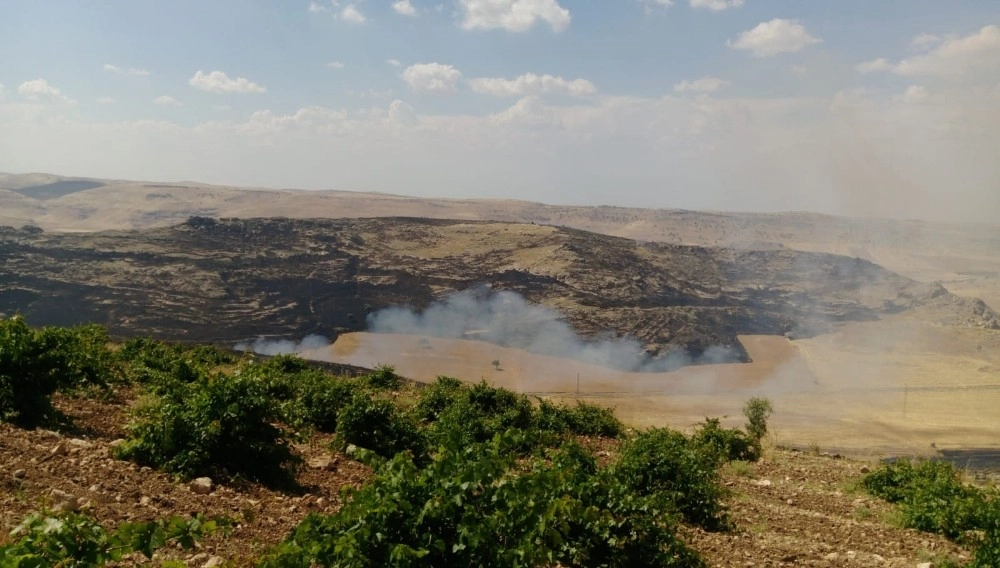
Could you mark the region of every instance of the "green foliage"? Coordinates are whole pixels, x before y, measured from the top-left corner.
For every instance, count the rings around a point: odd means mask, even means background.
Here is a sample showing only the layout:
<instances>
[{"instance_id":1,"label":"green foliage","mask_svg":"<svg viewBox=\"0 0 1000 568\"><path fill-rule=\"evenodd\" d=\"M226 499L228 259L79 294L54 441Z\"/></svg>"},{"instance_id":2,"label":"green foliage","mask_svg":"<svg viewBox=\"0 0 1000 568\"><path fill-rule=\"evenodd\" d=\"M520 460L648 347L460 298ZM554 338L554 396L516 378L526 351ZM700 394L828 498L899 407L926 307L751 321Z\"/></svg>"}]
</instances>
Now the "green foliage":
<instances>
[{"instance_id":1,"label":"green foliage","mask_svg":"<svg viewBox=\"0 0 1000 568\"><path fill-rule=\"evenodd\" d=\"M165 385L148 405L138 408L129 427L130 438L115 450L117 456L187 477L217 473L240 474L266 483L280 483L290 480L297 460L292 454L281 430L272 423L279 417L276 403L268 396L265 384L249 375L219 375L210 379L204 378L188 383L177 380Z\"/></svg>"},{"instance_id":2,"label":"green foliage","mask_svg":"<svg viewBox=\"0 0 1000 568\"><path fill-rule=\"evenodd\" d=\"M281 355L269 359L263 363L243 366L239 372L256 378L265 384L268 396L276 402L282 421L296 428L313 428L325 432L335 432L338 413L354 394L364 389L358 382L341 379L312 367L305 361L294 355Z\"/></svg>"},{"instance_id":3,"label":"green foliage","mask_svg":"<svg viewBox=\"0 0 1000 568\"><path fill-rule=\"evenodd\" d=\"M461 380L440 375L433 383L421 390L419 399L413 411L415 417L419 420L430 422L438 420L445 410L463 396L467 388Z\"/></svg>"},{"instance_id":4,"label":"green foliage","mask_svg":"<svg viewBox=\"0 0 1000 568\"><path fill-rule=\"evenodd\" d=\"M171 377L186 382L190 382L218 367L235 363L236 357L212 345L191 345L176 343L167 343L145 338L134 338L127 341L114 354L117 361L123 370L125 380L132 383L156 385Z\"/></svg>"},{"instance_id":5,"label":"green foliage","mask_svg":"<svg viewBox=\"0 0 1000 568\"><path fill-rule=\"evenodd\" d=\"M49 396L58 389L73 390L89 387L101 387L106 385L112 372L106 332L98 326L82 326L74 328L44 328L32 331L20 316L7 319L0 319L0 419L31 427L43 423L54 415Z\"/></svg>"},{"instance_id":6,"label":"green foliage","mask_svg":"<svg viewBox=\"0 0 1000 568\"><path fill-rule=\"evenodd\" d=\"M187 519L177 517L146 523L123 523L113 531L108 531L93 519L81 514L67 513L56 516L33 514L26 518L11 534L16 540L0 547L0 568L85 567L100 566L120 560L126 553L139 552L150 560L156 550L173 543L185 549L193 548L196 541L220 529L220 521L206 519L201 514Z\"/></svg>"},{"instance_id":7,"label":"green foliage","mask_svg":"<svg viewBox=\"0 0 1000 568\"><path fill-rule=\"evenodd\" d=\"M730 461L757 461L760 457L760 446L748 435L738 430L722 428L718 418L706 418L705 422L696 430L692 437L692 442L704 451L717 457L719 463Z\"/></svg>"},{"instance_id":8,"label":"green foliage","mask_svg":"<svg viewBox=\"0 0 1000 568\"><path fill-rule=\"evenodd\" d=\"M366 375L363 379L365 383L375 390L390 391L399 390L402 386L402 379L395 372L395 368L388 365L378 365L372 372Z\"/></svg>"},{"instance_id":9,"label":"green foliage","mask_svg":"<svg viewBox=\"0 0 1000 568\"><path fill-rule=\"evenodd\" d=\"M424 439L416 424L398 410L390 401L375 398L364 392L356 394L340 411L338 416L337 433L343 444L353 444L372 451L381 457L389 458L400 452L409 450L419 457L424 455Z\"/></svg>"},{"instance_id":10,"label":"green foliage","mask_svg":"<svg viewBox=\"0 0 1000 568\"><path fill-rule=\"evenodd\" d=\"M773 410L773 406L770 400L766 398L756 397L752 397L746 403L743 409L743 413L747 421L745 427L748 435L759 445L767 433L767 422Z\"/></svg>"},{"instance_id":11,"label":"green foliage","mask_svg":"<svg viewBox=\"0 0 1000 568\"><path fill-rule=\"evenodd\" d=\"M616 479L640 495L664 494L669 497L685 520L708 530L721 530L727 527L727 516L722 500L724 494L719 481L718 458L716 454L704 451L704 447L694 442L678 432L664 428L645 431L625 443L619 460L613 468Z\"/></svg>"},{"instance_id":12,"label":"green foliage","mask_svg":"<svg viewBox=\"0 0 1000 568\"><path fill-rule=\"evenodd\" d=\"M386 566L702 566L701 560L676 537L674 521L660 495L639 496L605 472L598 471L591 456L577 446L569 446L548 456L519 466L506 448L522 444L499 436L487 443L442 449L426 467L421 468L408 455L401 453L385 464L372 484L353 494L339 512L330 516L310 515L261 565L266 567L347 566L353 567Z\"/></svg>"},{"instance_id":13,"label":"green foliage","mask_svg":"<svg viewBox=\"0 0 1000 568\"><path fill-rule=\"evenodd\" d=\"M967 540L975 549L971 568L982 568L1000 566L1000 496L995 489L990 490L974 487L963 483L958 471L949 463L938 461L920 461L916 465L904 460L899 460L882 466L862 479L862 485L875 496L899 504L902 523L907 527L942 534L952 539Z\"/></svg>"},{"instance_id":14,"label":"green foliage","mask_svg":"<svg viewBox=\"0 0 1000 568\"><path fill-rule=\"evenodd\" d=\"M618 437L624 432L624 426L616 417L613 410L578 401L575 407L568 407L554 404L540 398L537 413L537 420L539 428L554 432L569 432L575 434L587 436Z\"/></svg>"}]
</instances>

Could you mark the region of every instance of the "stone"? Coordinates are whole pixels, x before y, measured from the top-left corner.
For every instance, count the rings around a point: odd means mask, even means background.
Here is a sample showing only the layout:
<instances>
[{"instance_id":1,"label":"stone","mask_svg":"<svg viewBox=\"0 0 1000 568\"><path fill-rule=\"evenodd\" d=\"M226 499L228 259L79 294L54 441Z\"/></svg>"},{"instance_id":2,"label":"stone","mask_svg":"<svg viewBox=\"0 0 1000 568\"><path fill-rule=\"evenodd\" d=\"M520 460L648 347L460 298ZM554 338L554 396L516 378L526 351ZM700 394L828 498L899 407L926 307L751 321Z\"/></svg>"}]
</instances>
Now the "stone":
<instances>
[{"instance_id":1,"label":"stone","mask_svg":"<svg viewBox=\"0 0 1000 568\"><path fill-rule=\"evenodd\" d=\"M22 469L18 469L13 472L13 477L16 479L24 479L26 476L26 470Z\"/></svg>"},{"instance_id":2,"label":"stone","mask_svg":"<svg viewBox=\"0 0 1000 568\"><path fill-rule=\"evenodd\" d=\"M755 485L762 487L768 487L772 486L772 484L771 480L767 479L762 479L754 482Z\"/></svg>"},{"instance_id":3,"label":"stone","mask_svg":"<svg viewBox=\"0 0 1000 568\"><path fill-rule=\"evenodd\" d=\"M189 489L194 493L201 495L205 495L211 493L213 488L213 482L211 478L207 477L201 477L195 479L189 483Z\"/></svg>"},{"instance_id":4,"label":"stone","mask_svg":"<svg viewBox=\"0 0 1000 568\"><path fill-rule=\"evenodd\" d=\"M75 512L79 510L81 506L79 498L72 494L58 489L51 489L50 494L54 502L54 508L58 511L68 511Z\"/></svg>"},{"instance_id":5,"label":"stone","mask_svg":"<svg viewBox=\"0 0 1000 568\"><path fill-rule=\"evenodd\" d=\"M218 556L212 556L203 564L203 568L213 568L224 565L225 561L222 557Z\"/></svg>"},{"instance_id":6,"label":"stone","mask_svg":"<svg viewBox=\"0 0 1000 568\"><path fill-rule=\"evenodd\" d=\"M933 564L930 562L923 562L916 565L916 568L933 568Z\"/></svg>"},{"instance_id":7,"label":"stone","mask_svg":"<svg viewBox=\"0 0 1000 568\"><path fill-rule=\"evenodd\" d=\"M150 505L151 503L151 499L147 496L142 496L139 501L139 505L145 507Z\"/></svg>"},{"instance_id":8,"label":"stone","mask_svg":"<svg viewBox=\"0 0 1000 568\"><path fill-rule=\"evenodd\" d=\"M308 460L307 464L310 468L328 471L334 471L338 462L337 458L324 454Z\"/></svg>"},{"instance_id":9,"label":"stone","mask_svg":"<svg viewBox=\"0 0 1000 568\"><path fill-rule=\"evenodd\" d=\"M840 554L836 552L832 552L830 553L829 553L824 556L824 560L829 561L835 561L839 559Z\"/></svg>"}]
</instances>

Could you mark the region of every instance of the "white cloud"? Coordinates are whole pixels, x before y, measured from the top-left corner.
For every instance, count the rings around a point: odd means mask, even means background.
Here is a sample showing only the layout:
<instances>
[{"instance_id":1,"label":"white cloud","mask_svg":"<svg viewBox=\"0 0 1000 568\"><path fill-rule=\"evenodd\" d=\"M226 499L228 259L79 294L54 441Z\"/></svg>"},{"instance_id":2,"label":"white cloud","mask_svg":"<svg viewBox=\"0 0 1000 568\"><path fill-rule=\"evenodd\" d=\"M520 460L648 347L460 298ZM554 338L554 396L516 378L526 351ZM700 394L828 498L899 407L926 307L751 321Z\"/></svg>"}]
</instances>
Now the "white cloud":
<instances>
[{"instance_id":1,"label":"white cloud","mask_svg":"<svg viewBox=\"0 0 1000 568\"><path fill-rule=\"evenodd\" d=\"M674 0L639 0L644 4L645 8L647 14L651 13L653 8L657 6L667 8L673 5Z\"/></svg>"},{"instance_id":2,"label":"white cloud","mask_svg":"<svg viewBox=\"0 0 1000 568\"><path fill-rule=\"evenodd\" d=\"M112 97L104 96L96 99L96 102L100 104L113 104L117 103L117 100Z\"/></svg>"},{"instance_id":3,"label":"white cloud","mask_svg":"<svg viewBox=\"0 0 1000 568\"><path fill-rule=\"evenodd\" d=\"M891 69L892 65L884 58L878 58L873 60L862 62L855 67L857 71L864 74L876 72L887 71Z\"/></svg>"},{"instance_id":4,"label":"white cloud","mask_svg":"<svg viewBox=\"0 0 1000 568\"><path fill-rule=\"evenodd\" d=\"M308 9L309 13L327 13L331 11L331 7L327 6L315 1L316 0L311 0Z\"/></svg>"},{"instance_id":5,"label":"white cloud","mask_svg":"<svg viewBox=\"0 0 1000 568\"><path fill-rule=\"evenodd\" d=\"M674 86L675 92L691 92L704 93L715 92L724 87L730 85L730 81L712 77L703 77L695 80L683 80Z\"/></svg>"},{"instance_id":6,"label":"white cloud","mask_svg":"<svg viewBox=\"0 0 1000 568\"><path fill-rule=\"evenodd\" d=\"M907 90L897 99L906 104L919 104L927 102L930 98L930 94L928 90L925 86L918 85L914 85L907 88Z\"/></svg>"},{"instance_id":7,"label":"white cloud","mask_svg":"<svg viewBox=\"0 0 1000 568\"><path fill-rule=\"evenodd\" d=\"M562 7L557 0L457 0L464 16L460 26L466 30L485 29L503 29L510 32L525 32L541 21L548 23L555 32L562 32L570 25L571 17L569 10Z\"/></svg>"},{"instance_id":8,"label":"white cloud","mask_svg":"<svg viewBox=\"0 0 1000 568\"><path fill-rule=\"evenodd\" d=\"M352 23L360 24L366 22L367 20L366 16L359 10L355 4L346 4L341 11L339 17L343 20Z\"/></svg>"},{"instance_id":9,"label":"white cloud","mask_svg":"<svg viewBox=\"0 0 1000 568\"><path fill-rule=\"evenodd\" d=\"M262 86L257 84L243 77L238 77L234 79L229 78L223 71L214 71L207 74L199 69L189 81L189 85L201 90L218 93L263 93L267 90Z\"/></svg>"},{"instance_id":10,"label":"white cloud","mask_svg":"<svg viewBox=\"0 0 1000 568\"><path fill-rule=\"evenodd\" d=\"M103 65L103 69L106 71L118 74L126 74L134 76L149 76L151 73L147 70L139 68L132 68L124 69L112 64L107 63Z\"/></svg>"},{"instance_id":11,"label":"white cloud","mask_svg":"<svg viewBox=\"0 0 1000 568\"><path fill-rule=\"evenodd\" d=\"M819 43L823 41L811 35L804 26L798 21L783 19L774 19L770 21L761 23L753 29L743 32L734 40L727 41L728 46L735 49L750 51L755 57L768 57L784 53L797 52L810 45Z\"/></svg>"},{"instance_id":12,"label":"white cloud","mask_svg":"<svg viewBox=\"0 0 1000 568\"><path fill-rule=\"evenodd\" d=\"M975 73L1000 71L1000 26L989 25L976 32L964 37L944 41L934 49L925 54L902 60L892 69L896 74L907 76L931 76L954 77L969 75Z\"/></svg>"},{"instance_id":13,"label":"white cloud","mask_svg":"<svg viewBox=\"0 0 1000 568\"><path fill-rule=\"evenodd\" d=\"M703 8L715 11L720 11L732 8L738 8L744 5L744 0L690 0L690 6L693 8Z\"/></svg>"},{"instance_id":14,"label":"white cloud","mask_svg":"<svg viewBox=\"0 0 1000 568\"><path fill-rule=\"evenodd\" d=\"M46 80L39 78L21 83L18 88L18 93L30 101L37 102L52 102L71 105L75 104L76 101L62 94L59 89L48 84Z\"/></svg>"},{"instance_id":15,"label":"white cloud","mask_svg":"<svg viewBox=\"0 0 1000 568\"><path fill-rule=\"evenodd\" d=\"M388 65L396 67L400 67L402 64L399 60L392 58L385 60Z\"/></svg>"},{"instance_id":16,"label":"white cloud","mask_svg":"<svg viewBox=\"0 0 1000 568\"><path fill-rule=\"evenodd\" d=\"M329 68L336 69L343 69L345 68L345 64L343 62L335 60L327 63L327 67Z\"/></svg>"},{"instance_id":17,"label":"white cloud","mask_svg":"<svg viewBox=\"0 0 1000 568\"><path fill-rule=\"evenodd\" d=\"M549 75L537 75L533 73L527 73L513 79L497 78L482 78L472 79L468 82L474 92L496 96L519 96L541 94L564 94L574 96L581 96L595 93L597 89L590 81L583 79L567 80L561 77Z\"/></svg>"},{"instance_id":18,"label":"white cloud","mask_svg":"<svg viewBox=\"0 0 1000 568\"><path fill-rule=\"evenodd\" d=\"M183 103L177 99L171 96L167 95L162 95L155 98L152 102L157 105L162 106L169 106L178 107L183 106Z\"/></svg>"},{"instance_id":19,"label":"white cloud","mask_svg":"<svg viewBox=\"0 0 1000 568\"><path fill-rule=\"evenodd\" d=\"M402 77L412 91L419 92L434 92L443 93L455 91L457 83L461 77L461 73L453 66L434 62L430 63L415 64L408 67L402 72Z\"/></svg>"},{"instance_id":20,"label":"white cloud","mask_svg":"<svg viewBox=\"0 0 1000 568\"><path fill-rule=\"evenodd\" d=\"M940 43L944 39L934 34L925 33L917 36L911 41L911 48L915 50L922 51L930 48Z\"/></svg>"},{"instance_id":21,"label":"white cloud","mask_svg":"<svg viewBox=\"0 0 1000 568\"><path fill-rule=\"evenodd\" d=\"M410 16L416 16L416 9L412 4L411 0L396 0L392 5L393 10L397 13L401 15Z\"/></svg>"}]
</instances>

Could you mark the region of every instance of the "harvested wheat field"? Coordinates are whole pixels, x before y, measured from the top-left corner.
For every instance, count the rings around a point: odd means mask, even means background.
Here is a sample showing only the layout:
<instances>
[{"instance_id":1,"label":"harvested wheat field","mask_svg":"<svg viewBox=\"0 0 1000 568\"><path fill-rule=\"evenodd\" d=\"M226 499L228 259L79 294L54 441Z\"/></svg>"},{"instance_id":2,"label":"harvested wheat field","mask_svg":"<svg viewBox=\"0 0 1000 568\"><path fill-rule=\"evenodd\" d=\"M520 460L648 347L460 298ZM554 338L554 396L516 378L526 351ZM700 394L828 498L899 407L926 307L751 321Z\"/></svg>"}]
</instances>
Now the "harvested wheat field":
<instances>
[{"instance_id":1,"label":"harvested wheat field","mask_svg":"<svg viewBox=\"0 0 1000 568\"><path fill-rule=\"evenodd\" d=\"M568 400L579 399L614 407L622 420L636 427L665 425L684 429L708 417L724 417L724 423L739 425L743 401L752 396L768 396L776 405L771 431L775 443L873 458L899 454L934 455L959 450L974 456L999 450L1000 415L995 410L1000 404L1000 332L935 325L914 317L894 316L880 321L849 324L837 332L795 342L778 336L743 336L739 338L753 361L745 364L696 365L665 373L627 373L566 359L535 354L478 341L389 334L353 333L343 335L325 351L304 355L358 365L392 364L400 374L428 382L441 374L473 381L482 380L520 392Z\"/></svg>"}]
</instances>

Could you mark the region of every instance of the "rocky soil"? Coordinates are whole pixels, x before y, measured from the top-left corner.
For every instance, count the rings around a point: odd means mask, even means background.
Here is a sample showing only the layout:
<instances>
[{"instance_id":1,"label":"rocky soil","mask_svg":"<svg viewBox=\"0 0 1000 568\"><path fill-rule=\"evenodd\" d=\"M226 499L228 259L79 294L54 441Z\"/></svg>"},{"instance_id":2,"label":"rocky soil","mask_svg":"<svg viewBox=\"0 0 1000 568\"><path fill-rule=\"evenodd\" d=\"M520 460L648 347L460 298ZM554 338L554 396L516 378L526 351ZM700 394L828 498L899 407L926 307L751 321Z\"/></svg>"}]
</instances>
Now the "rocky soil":
<instances>
[{"instance_id":1,"label":"rocky soil","mask_svg":"<svg viewBox=\"0 0 1000 568\"><path fill-rule=\"evenodd\" d=\"M125 391L106 401L58 398L56 405L76 423L77 431L65 434L41 430L27 431L0 424L0 533L7 534L26 514L47 507L78 507L113 527L116 523L200 512L212 516L225 515L237 523L230 535L210 537L196 551L165 550L156 559L176 558L197 567L225 562L236 566L251 565L254 558L284 537L308 512L333 512L339 507L341 487L361 485L372 473L346 456L327 453L324 438L314 438L296 448L312 464L302 468L298 480L305 489L294 493L282 493L252 484L235 485L215 482L206 494L166 475L111 458L108 450L122 435L131 394ZM927 562L968 559L968 552L941 538L896 527L891 507L857 490L856 482L872 464L794 451L772 450L758 463L726 469L725 479L735 530L723 534L684 529L684 538L705 556L711 566L728 567L767 566L834 566L915 567ZM615 453L615 445L600 444L603 463Z\"/></svg>"},{"instance_id":2,"label":"rocky soil","mask_svg":"<svg viewBox=\"0 0 1000 568\"><path fill-rule=\"evenodd\" d=\"M712 346L726 346L735 360L747 360L736 334L784 334L801 337L828 331L843 322L873 320L888 314L929 306L941 306L937 316L975 326L1000 327L997 317L985 304L958 300L939 285L917 283L860 258L782 250L758 251L648 243L563 228L539 225L398 218L321 220L193 218L180 226L150 230L74 234L0 228L0 314L20 312L34 325L94 322L107 325L114 334L233 343L258 336L296 338L315 333L331 338L342 332L365 330L367 313L401 304L419 309L454 291L482 285L520 293L531 302L552 307L582 336L592 338L606 335L635 337L654 356L681 349L696 357Z\"/></svg>"}]
</instances>

